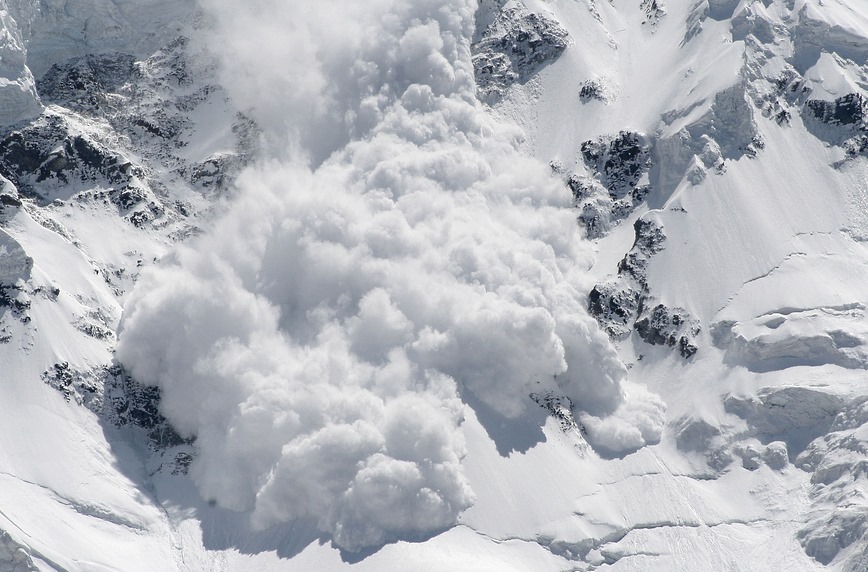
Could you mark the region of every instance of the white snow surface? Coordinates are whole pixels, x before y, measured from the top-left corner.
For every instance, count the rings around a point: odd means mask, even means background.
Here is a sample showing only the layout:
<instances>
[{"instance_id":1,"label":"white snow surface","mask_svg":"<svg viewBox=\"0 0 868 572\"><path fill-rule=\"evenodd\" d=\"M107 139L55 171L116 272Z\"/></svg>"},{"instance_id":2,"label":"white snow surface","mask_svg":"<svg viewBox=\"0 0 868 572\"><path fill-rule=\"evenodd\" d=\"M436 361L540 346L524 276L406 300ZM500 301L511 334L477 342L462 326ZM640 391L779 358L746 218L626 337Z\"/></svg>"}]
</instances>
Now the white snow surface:
<instances>
[{"instance_id":1,"label":"white snow surface","mask_svg":"<svg viewBox=\"0 0 868 572\"><path fill-rule=\"evenodd\" d=\"M22 196L22 206L0 209L0 283L15 300L0 309L0 570L619 570L866 570L868 565L865 453L868 449L868 183L868 158L847 152L848 126L816 124L805 102L867 93L868 5L844 0L691 1L643 2L636 0L508 0L557 21L571 36L566 52L489 107L476 101L470 43L500 2L379 0L363 3L206 0L199 13L187 2L97 0L35 3L0 0L0 125L57 113L94 138L116 137L106 124L55 105L43 112L32 78L70 56L125 51L143 59L197 21L196 40L217 56L222 87L194 109L177 153L157 164L146 147L117 142L119 152L145 166L154 199L199 211L189 223L169 213L140 228L94 199L88 182L76 182L53 203ZM661 223L666 242L647 264L648 303L683 308L701 324L695 357L644 342L637 334L611 342L585 309L592 285L615 275L633 240L632 223L646 215ZM585 239L565 181L546 164L591 177L580 144L626 130L642 133L651 147L650 194L633 212L599 239ZM92 375L119 359L138 382L161 388L161 412L191 444L155 449L142 429L116 426L42 381L56 363ZM242 172L229 199L194 190L171 164L192 164L232 152L234 109L252 116L264 133L260 159ZM605 88L605 98L582 100L579 88L592 78ZM208 66L196 69L190 92L215 80ZM179 451L195 455L188 473L173 469ZM15 186L1 177L0 195Z\"/></svg>"}]
</instances>

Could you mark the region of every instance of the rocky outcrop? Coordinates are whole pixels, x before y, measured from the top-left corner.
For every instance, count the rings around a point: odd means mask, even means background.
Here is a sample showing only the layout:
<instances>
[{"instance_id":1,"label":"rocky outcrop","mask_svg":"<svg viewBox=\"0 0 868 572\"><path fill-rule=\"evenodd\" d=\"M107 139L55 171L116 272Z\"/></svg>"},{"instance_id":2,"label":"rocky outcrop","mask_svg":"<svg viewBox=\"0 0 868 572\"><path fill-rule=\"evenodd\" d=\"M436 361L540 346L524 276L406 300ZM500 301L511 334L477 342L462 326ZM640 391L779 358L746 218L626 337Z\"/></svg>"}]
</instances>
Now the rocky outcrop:
<instances>
[{"instance_id":1,"label":"rocky outcrop","mask_svg":"<svg viewBox=\"0 0 868 572\"><path fill-rule=\"evenodd\" d=\"M843 147L851 157L868 152L868 99L860 93L850 93L832 100L809 99L806 103L804 109L805 124L811 132L821 139Z\"/></svg>"},{"instance_id":2,"label":"rocky outcrop","mask_svg":"<svg viewBox=\"0 0 868 572\"><path fill-rule=\"evenodd\" d=\"M84 371L79 371L67 362L58 362L41 374L43 382L60 392L66 400L86 407L101 417L105 423L115 427L133 426L145 431L148 437L152 450L160 450L192 442L179 436L159 411L160 391L157 387L139 385L118 364Z\"/></svg>"},{"instance_id":3,"label":"rocky outcrop","mask_svg":"<svg viewBox=\"0 0 868 572\"><path fill-rule=\"evenodd\" d=\"M19 191L48 203L55 198L68 198L70 190L79 190L82 186L75 183L102 184L108 186L130 184L134 178L144 175L143 168L135 165L118 152L110 148L76 125L66 116L49 112L21 129L13 131L0 140L0 167L7 178L16 177Z\"/></svg>"},{"instance_id":4,"label":"rocky outcrop","mask_svg":"<svg viewBox=\"0 0 868 572\"><path fill-rule=\"evenodd\" d=\"M651 345L665 345L677 349L684 359L692 357L698 350L695 340L701 330L700 324L684 308L671 308L659 303L653 305L647 277L647 267L651 258L663 249L666 238L660 223L655 218L639 218L634 225L635 240L632 248L618 264L618 274L615 279L595 285L589 294L589 310L610 337L617 340L624 339L635 330L640 339Z\"/></svg>"},{"instance_id":5,"label":"rocky outcrop","mask_svg":"<svg viewBox=\"0 0 868 572\"><path fill-rule=\"evenodd\" d=\"M63 63L54 64L36 84L42 98L55 104L79 111L88 111L96 114L103 108L111 108L117 106L117 100L111 96L122 90L125 84L143 79L136 66L136 58L130 54L117 53L109 54L89 55L72 59Z\"/></svg>"},{"instance_id":6,"label":"rocky outcrop","mask_svg":"<svg viewBox=\"0 0 868 572\"><path fill-rule=\"evenodd\" d=\"M192 79L213 70L213 64L203 55L192 70L187 40L182 36L144 61L122 53L89 55L54 64L38 83L44 102L51 104L40 117L0 134L0 176L5 176L16 193L3 193L2 210L25 197L44 207L56 200L111 206L135 227L179 225L192 212L187 201L170 200L166 185L190 186L204 194L227 189L258 144L259 128L247 117L230 111L220 88L207 83L194 89ZM188 140L199 127L190 117L203 105L213 111L227 111L225 119L232 127L213 155L189 153Z\"/></svg>"},{"instance_id":7,"label":"rocky outcrop","mask_svg":"<svg viewBox=\"0 0 868 572\"><path fill-rule=\"evenodd\" d=\"M642 0L640 7L644 13L645 19L642 23L644 24L648 24L652 27L656 27L659 22L666 14L666 8L663 0Z\"/></svg>"},{"instance_id":8,"label":"rocky outcrop","mask_svg":"<svg viewBox=\"0 0 868 572\"><path fill-rule=\"evenodd\" d=\"M589 310L612 339L625 339L631 332L633 323L642 310L649 293L646 269L651 256L662 250L665 238L661 225L655 219L638 219L634 225L635 240L632 248L619 263L617 278L594 286L589 295Z\"/></svg>"},{"instance_id":9,"label":"rocky outcrop","mask_svg":"<svg viewBox=\"0 0 868 572\"><path fill-rule=\"evenodd\" d=\"M590 177L573 174L568 177L567 183L573 194L574 203L580 211L579 220L583 225L589 238L603 237L619 221L630 215L644 200L651 188L648 182L648 172L651 167L651 148L643 135L635 132L623 131L616 135L585 141L581 146L582 156Z\"/></svg>"},{"instance_id":10,"label":"rocky outcrop","mask_svg":"<svg viewBox=\"0 0 868 572\"><path fill-rule=\"evenodd\" d=\"M629 194L638 193L642 195L647 192L639 183L650 167L650 148L642 134L622 130L617 135L583 142L581 146L582 156L586 164L598 178L600 182L609 192L613 199L618 200Z\"/></svg>"},{"instance_id":11,"label":"rocky outcrop","mask_svg":"<svg viewBox=\"0 0 868 572\"><path fill-rule=\"evenodd\" d=\"M688 312L681 308L669 308L662 304L658 304L644 317L634 324L635 331L645 342L654 345L666 345L677 348L681 356L685 358L690 358L697 352L698 348L695 343L695 339L701 330L698 321L689 317Z\"/></svg>"},{"instance_id":12,"label":"rocky outcrop","mask_svg":"<svg viewBox=\"0 0 868 572\"><path fill-rule=\"evenodd\" d=\"M568 35L565 29L552 18L529 11L522 3L517 4L500 12L472 48L474 70L480 99L491 102L500 98L512 84L525 82L559 57L568 46Z\"/></svg>"}]
</instances>

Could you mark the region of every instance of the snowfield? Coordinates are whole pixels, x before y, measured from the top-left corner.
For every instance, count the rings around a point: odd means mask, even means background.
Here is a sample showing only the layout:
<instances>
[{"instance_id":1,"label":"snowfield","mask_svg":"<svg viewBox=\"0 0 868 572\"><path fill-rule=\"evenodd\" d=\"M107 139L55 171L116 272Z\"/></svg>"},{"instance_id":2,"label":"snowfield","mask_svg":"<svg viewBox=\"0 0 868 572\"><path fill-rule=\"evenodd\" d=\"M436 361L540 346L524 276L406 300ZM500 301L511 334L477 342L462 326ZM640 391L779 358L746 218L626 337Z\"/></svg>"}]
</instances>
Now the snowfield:
<instances>
[{"instance_id":1,"label":"snowfield","mask_svg":"<svg viewBox=\"0 0 868 572\"><path fill-rule=\"evenodd\" d=\"M868 4L842 0L376 0L370 2L93 0L80 2L0 0L0 571L291 570L561 571L827 570L857 572L868 566Z\"/></svg>"}]
</instances>

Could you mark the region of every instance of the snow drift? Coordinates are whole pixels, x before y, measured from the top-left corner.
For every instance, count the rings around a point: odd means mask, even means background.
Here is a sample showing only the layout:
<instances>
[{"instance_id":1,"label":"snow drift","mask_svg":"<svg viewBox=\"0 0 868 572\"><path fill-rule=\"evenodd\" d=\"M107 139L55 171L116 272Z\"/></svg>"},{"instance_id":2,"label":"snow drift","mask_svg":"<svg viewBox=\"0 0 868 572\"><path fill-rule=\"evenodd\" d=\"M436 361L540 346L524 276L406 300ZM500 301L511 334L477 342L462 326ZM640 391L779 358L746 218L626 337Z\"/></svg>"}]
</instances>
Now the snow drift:
<instances>
[{"instance_id":1,"label":"snow drift","mask_svg":"<svg viewBox=\"0 0 868 572\"><path fill-rule=\"evenodd\" d=\"M612 451L634 449L659 439L663 421L663 402L645 390L626 391L626 369L585 308L591 250L583 244L567 190L543 164L519 154L520 132L492 121L476 99L470 48L476 5L472 0L422 1L377 0L363 3L262 0L245 4L210 2L227 88L263 127L269 156L240 176L236 202L212 232L181 247L159 267L143 274L126 306L116 355L138 380L162 388L164 415L186 436L196 435L199 454L190 471L203 496L235 511L250 511L258 526L311 517L342 549L355 550L400 538L418 538L452 525L475 498L462 471L464 397L471 396L506 418L523 414L531 391L555 391L571 399L596 444Z\"/></svg>"}]
</instances>

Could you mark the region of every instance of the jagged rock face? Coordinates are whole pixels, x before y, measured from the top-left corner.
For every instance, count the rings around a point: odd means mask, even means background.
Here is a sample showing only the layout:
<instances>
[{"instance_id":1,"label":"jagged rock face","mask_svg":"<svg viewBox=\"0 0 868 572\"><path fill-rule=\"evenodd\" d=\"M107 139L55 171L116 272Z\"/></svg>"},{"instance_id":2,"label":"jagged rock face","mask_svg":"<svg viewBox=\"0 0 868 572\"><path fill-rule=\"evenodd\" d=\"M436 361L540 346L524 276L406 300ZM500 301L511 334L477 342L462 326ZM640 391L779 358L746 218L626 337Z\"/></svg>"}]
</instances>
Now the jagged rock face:
<instances>
[{"instance_id":1,"label":"jagged rock face","mask_svg":"<svg viewBox=\"0 0 868 572\"><path fill-rule=\"evenodd\" d=\"M628 336L632 330L632 323L641 311L648 296L648 289L646 269L651 256L661 251L665 242L665 234L657 222L653 220L638 219L634 225L635 238L633 247L618 264L618 277L608 282L596 285L589 294L589 309L609 335L616 339L622 339Z\"/></svg>"},{"instance_id":2,"label":"jagged rock face","mask_svg":"<svg viewBox=\"0 0 868 572\"><path fill-rule=\"evenodd\" d=\"M647 174L651 166L651 149L641 134L623 131L616 135L583 142L581 146L582 157L593 178L587 178L574 174L569 177L568 184L572 192L576 206L582 210L579 219L584 225L589 238L598 238L605 235L617 222L627 217L641 204L651 189L647 181Z\"/></svg>"},{"instance_id":3,"label":"jagged rock face","mask_svg":"<svg viewBox=\"0 0 868 572\"><path fill-rule=\"evenodd\" d=\"M6 135L0 142L0 159L5 176L16 179L19 191L30 197L49 202L55 198L67 198L66 189L82 188L74 183L117 185L130 184L136 176L143 176L142 167L136 167L121 155L96 141L85 133L77 130L61 115L46 114L24 128Z\"/></svg>"},{"instance_id":4,"label":"jagged rock face","mask_svg":"<svg viewBox=\"0 0 868 572\"><path fill-rule=\"evenodd\" d=\"M662 304L658 304L644 317L634 324L636 332L645 342L654 345L666 345L677 348L682 357L690 358L697 352L698 348L692 340L699 334L700 328L697 321L688 319L686 310L678 308L672 309L668 308Z\"/></svg>"},{"instance_id":5,"label":"jagged rock face","mask_svg":"<svg viewBox=\"0 0 868 572\"><path fill-rule=\"evenodd\" d=\"M837 98L833 101L809 99L805 104L806 125L820 138L844 147L850 157L865 153L868 149L868 99L860 93L850 93Z\"/></svg>"},{"instance_id":6,"label":"jagged rock face","mask_svg":"<svg viewBox=\"0 0 868 572\"><path fill-rule=\"evenodd\" d=\"M619 199L635 190L641 178L647 171L650 166L650 148L645 143L641 134L623 131L616 136L601 138L595 141L587 141L582 144L581 149L582 155L588 167L598 176L600 181L609 191L613 199Z\"/></svg>"},{"instance_id":7,"label":"jagged rock face","mask_svg":"<svg viewBox=\"0 0 868 572\"><path fill-rule=\"evenodd\" d=\"M853 125L864 127L866 120L866 111L868 111L868 101L860 94L846 94L833 102L818 100L810 100L806 103L808 109L816 119L828 124L844 126Z\"/></svg>"},{"instance_id":8,"label":"jagged rock face","mask_svg":"<svg viewBox=\"0 0 868 572\"><path fill-rule=\"evenodd\" d=\"M565 29L554 20L543 15L528 11L524 5L518 3L513 7L501 11L473 47L473 61L476 80L481 99L494 101L503 95L510 85L517 82L524 83L540 70L557 59L568 46L568 35Z\"/></svg>"},{"instance_id":9,"label":"jagged rock face","mask_svg":"<svg viewBox=\"0 0 868 572\"><path fill-rule=\"evenodd\" d=\"M139 81L143 79L136 65L136 58L130 54L117 53L111 54L88 55L61 63L54 64L36 84L42 98L49 102L83 111L97 112L103 106L112 106L112 94L118 93L127 83Z\"/></svg>"},{"instance_id":10,"label":"jagged rock face","mask_svg":"<svg viewBox=\"0 0 868 572\"><path fill-rule=\"evenodd\" d=\"M684 308L671 308L659 303L652 307L653 301L648 284L647 267L652 257L664 249L666 237L663 230L655 220L639 218L634 225L635 238L633 247L618 264L618 278L596 285L589 294L589 310L608 334L615 340L626 339L634 329L641 340L652 345L665 345L677 349L683 358L691 358L698 350L695 340L701 330L701 325Z\"/></svg>"},{"instance_id":11,"label":"jagged rock face","mask_svg":"<svg viewBox=\"0 0 868 572\"><path fill-rule=\"evenodd\" d=\"M238 113L231 126L231 144L229 148L194 162L182 159L187 141L198 127L190 119L191 113L208 105L222 93L222 89L210 83L194 85L194 72L189 69L188 40L181 36L146 60L139 61L127 54L113 54L76 58L53 66L39 82L39 88L44 100L87 115L94 115L104 119L119 133L126 136L137 153L158 162L189 182L201 188L222 189L237 174L257 145L258 129L249 118ZM200 74L212 74L214 63L197 61Z\"/></svg>"},{"instance_id":12,"label":"jagged rock face","mask_svg":"<svg viewBox=\"0 0 868 572\"><path fill-rule=\"evenodd\" d=\"M663 250L666 236L659 222L653 219L638 219L634 225L634 242L633 247L618 264L618 275L625 275L634 280L645 291L648 287L646 270L651 257Z\"/></svg>"},{"instance_id":13,"label":"jagged rock face","mask_svg":"<svg viewBox=\"0 0 868 572\"><path fill-rule=\"evenodd\" d=\"M645 17L643 24L650 24L652 27L657 25L660 19L666 15L666 8L663 0L642 0L640 7L643 10Z\"/></svg>"},{"instance_id":14,"label":"jagged rock face","mask_svg":"<svg viewBox=\"0 0 868 572\"><path fill-rule=\"evenodd\" d=\"M19 195L46 205L56 200L110 205L135 227L181 224L192 211L187 201L169 200L165 187L179 180L203 192L222 192L246 162L257 141L258 129L249 119L238 113L224 136L229 144L209 156L191 158L185 149L188 140L200 127L188 118L195 110L209 106L220 94L220 89L210 84L193 86L192 73L188 68L187 39L179 38L145 61L137 61L132 55L116 53L84 56L54 65L38 83L43 102L53 104L40 117L0 136L0 171L18 191L6 201L16 201Z\"/></svg>"},{"instance_id":15,"label":"jagged rock face","mask_svg":"<svg viewBox=\"0 0 868 572\"><path fill-rule=\"evenodd\" d=\"M582 83L579 94L580 98L583 103L592 100L604 101L607 99L604 85L599 80L591 79Z\"/></svg>"},{"instance_id":16,"label":"jagged rock face","mask_svg":"<svg viewBox=\"0 0 868 572\"><path fill-rule=\"evenodd\" d=\"M68 362L56 363L42 374L42 381L61 393L68 402L73 402L86 407L116 427L132 426L144 430L150 440L151 447L156 451L182 445L190 445L192 441L179 436L159 411L160 397L160 388L141 385L135 382L121 366L115 364L88 371L78 371L72 368Z\"/></svg>"},{"instance_id":17,"label":"jagged rock face","mask_svg":"<svg viewBox=\"0 0 868 572\"><path fill-rule=\"evenodd\" d=\"M641 291L624 286L615 282L595 285L589 294L589 310L598 320L610 336L615 339L623 339L629 336L631 330L629 325L638 312L642 299Z\"/></svg>"},{"instance_id":18,"label":"jagged rock face","mask_svg":"<svg viewBox=\"0 0 868 572\"><path fill-rule=\"evenodd\" d=\"M54 64L37 84L43 101L51 105L37 117L0 132L0 223L31 214L46 228L57 233L62 240L77 243L73 233L87 229L66 228L53 217L84 210L123 218L134 227L156 229L174 239L191 233L184 219L198 214L184 197L224 190L246 161L257 139L257 127L241 114L224 113L223 117L234 121L224 129L227 145L205 158L191 157L184 147L199 127L188 115L221 99L220 88L201 81L202 61L191 71L186 39L180 37L145 61L123 53L89 55ZM42 381L61 392L66 399L87 407L115 426L133 425L147 431L162 450L184 444L158 413L159 391L139 386L114 365L84 370L63 360L43 372ZM33 295L58 303L60 288L30 284L33 260L19 244L0 228L0 344L14 341L10 319L29 325ZM80 334L111 348L115 341L116 320L110 308L97 306L79 314L72 325ZM140 255L132 269L106 262L95 269L119 298L143 261L141 255L131 250L128 255Z\"/></svg>"},{"instance_id":19,"label":"jagged rock face","mask_svg":"<svg viewBox=\"0 0 868 572\"><path fill-rule=\"evenodd\" d=\"M234 110L212 78L214 65L206 54L192 54L183 36L145 59L122 53L89 54L53 64L34 87L39 93L35 112L10 118L4 94L10 88L0 80L0 342L4 371L11 356L25 356L23 362L42 371L15 375L57 391L72 408L85 407L97 416L92 424L148 446L140 454L150 474L185 475L195 454L192 442L179 436L159 412L160 391L139 385L111 360L122 300L144 266L155 263L170 244L196 233L213 201L223 197L255 146L259 132L253 122ZM9 538L0 529L0 568L7 570L46 569L42 555ZM29 28L10 31L4 3L0 9L7 40L30 37L38 50L45 18L59 17L50 1L27 24ZM206 127L213 143L190 145ZM19 54L25 75L29 73L25 49ZM14 59L0 48L3 63L14 63ZM18 12L32 8L18 2ZM65 342L52 341L59 331ZM51 353L51 363L40 363Z\"/></svg>"}]
</instances>

